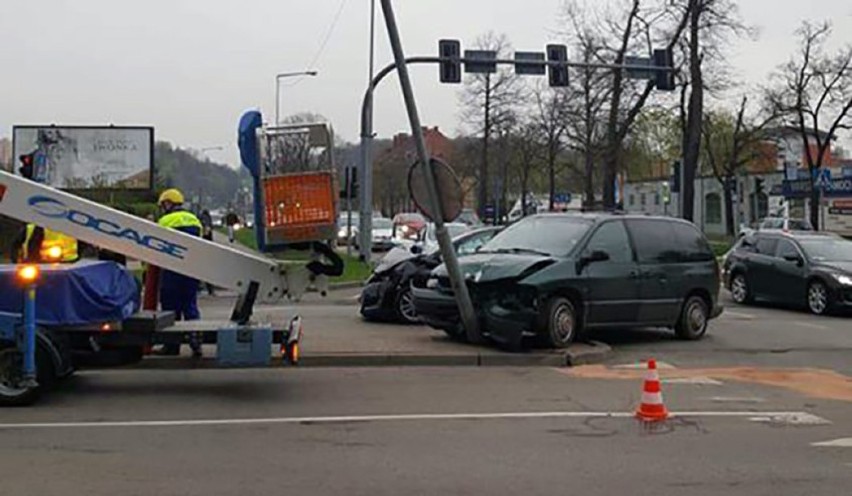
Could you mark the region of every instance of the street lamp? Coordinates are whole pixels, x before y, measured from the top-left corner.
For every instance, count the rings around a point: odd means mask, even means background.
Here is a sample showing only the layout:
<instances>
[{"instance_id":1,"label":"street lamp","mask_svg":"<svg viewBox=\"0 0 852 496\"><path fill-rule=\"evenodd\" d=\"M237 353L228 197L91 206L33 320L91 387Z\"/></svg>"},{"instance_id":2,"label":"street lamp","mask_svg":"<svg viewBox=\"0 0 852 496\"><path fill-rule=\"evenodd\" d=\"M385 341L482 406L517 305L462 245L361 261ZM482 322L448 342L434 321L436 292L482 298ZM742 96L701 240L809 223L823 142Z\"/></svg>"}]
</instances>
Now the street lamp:
<instances>
[{"instance_id":1,"label":"street lamp","mask_svg":"<svg viewBox=\"0 0 852 496\"><path fill-rule=\"evenodd\" d=\"M275 123L277 126L280 122L279 114L280 106L280 88L279 84L281 79L300 76L315 76L319 74L316 70L312 70L308 71L303 71L283 73L277 74L275 80L275 90L276 94L275 105Z\"/></svg>"}]
</instances>

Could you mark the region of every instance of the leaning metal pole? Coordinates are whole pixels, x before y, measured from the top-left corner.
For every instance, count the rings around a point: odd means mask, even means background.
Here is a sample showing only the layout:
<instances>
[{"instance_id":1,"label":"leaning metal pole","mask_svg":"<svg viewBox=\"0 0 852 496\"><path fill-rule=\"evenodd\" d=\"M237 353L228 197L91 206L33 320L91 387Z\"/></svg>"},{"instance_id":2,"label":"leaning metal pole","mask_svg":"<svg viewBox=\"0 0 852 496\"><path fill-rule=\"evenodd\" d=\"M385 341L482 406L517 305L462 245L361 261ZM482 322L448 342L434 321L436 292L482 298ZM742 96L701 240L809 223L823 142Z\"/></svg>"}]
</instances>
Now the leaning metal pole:
<instances>
[{"instance_id":1,"label":"leaning metal pole","mask_svg":"<svg viewBox=\"0 0 852 496\"><path fill-rule=\"evenodd\" d=\"M387 27L389 39L396 63L398 75L419 159L423 166L424 177L436 228L436 235L454 292L468 340L472 342L480 342L482 337L467 287L463 278L451 240L444 224L443 215L437 184L423 134L417 107L393 10L391 0L382 0L381 3Z\"/></svg>"}]
</instances>

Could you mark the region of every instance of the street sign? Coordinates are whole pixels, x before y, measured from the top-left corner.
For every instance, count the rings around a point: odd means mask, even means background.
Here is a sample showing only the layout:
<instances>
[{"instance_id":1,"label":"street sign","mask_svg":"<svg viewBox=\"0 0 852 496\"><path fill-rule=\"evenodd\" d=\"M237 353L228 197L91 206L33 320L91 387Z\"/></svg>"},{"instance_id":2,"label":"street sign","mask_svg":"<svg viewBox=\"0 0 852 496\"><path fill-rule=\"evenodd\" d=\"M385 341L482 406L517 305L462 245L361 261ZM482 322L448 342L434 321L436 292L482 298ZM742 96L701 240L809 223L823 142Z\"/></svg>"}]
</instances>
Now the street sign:
<instances>
[{"instance_id":1,"label":"street sign","mask_svg":"<svg viewBox=\"0 0 852 496\"><path fill-rule=\"evenodd\" d=\"M558 193L554 195L554 203L567 204L571 203L572 197L571 193Z\"/></svg>"},{"instance_id":2,"label":"street sign","mask_svg":"<svg viewBox=\"0 0 852 496\"><path fill-rule=\"evenodd\" d=\"M470 73L496 73L497 70L496 65L497 52L490 50L465 50L464 57L467 61L465 63L465 72Z\"/></svg>"},{"instance_id":3,"label":"street sign","mask_svg":"<svg viewBox=\"0 0 852 496\"><path fill-rule=\"evenodd\" d=\"M823 189L823 195L827 197L852 197L852 178L841 178L832 178ZM783 193L786 198L807 198L810 194L811 189L810 180L806 179L800 179L795 181L783 180Z\"/></svg>"},{"instance_id":4,"label":"street sign","mask_svg":"<svg viewBox=\"0 0 852 496\"><path fill-rule=\"evenodd\" d=\"M636 79L656 79L656 71L653 70L654 65L654 61L650 58L631 56L624 56L624 64L629 67L625 69L626 74L631 78ZM638 67L648 67L648 69L643 69Z\"/></svg>"},{"instance_id":5,"label":"street sign","mask_svg":"<svg viewBox=\"0 0 852 496\"><path fill-rule=\"evenodd\" d=\"M820 189L825 190L831 188L831 174L830 169L824 167L813 170L814 176L814 186Z\"/></svg>"},{"instance_id":6,"label":"street sign","mask_svg":"<svg viewBox=\"0 0 852 496\"><path fill-rule=\"evenodd\" d=\"M518 61L541 62L541 64L515 64L515 73L518 75L546 75L545 53L541 52L515 52L514 59Z\"/></svg>"}]
</instances>

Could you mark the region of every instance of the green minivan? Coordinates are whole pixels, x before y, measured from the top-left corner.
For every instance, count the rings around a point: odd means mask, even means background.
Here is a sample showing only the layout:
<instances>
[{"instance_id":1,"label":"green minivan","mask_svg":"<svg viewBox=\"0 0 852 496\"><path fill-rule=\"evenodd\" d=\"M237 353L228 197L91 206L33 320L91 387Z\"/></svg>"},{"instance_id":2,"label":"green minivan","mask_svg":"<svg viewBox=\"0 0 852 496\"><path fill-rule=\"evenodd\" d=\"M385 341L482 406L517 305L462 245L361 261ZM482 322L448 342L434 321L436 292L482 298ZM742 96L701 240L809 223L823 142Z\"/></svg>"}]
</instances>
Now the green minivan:
<instances>
[{"instance_id":1,"label":"green minivan","mask_svg":"<svg viewBox=\"0 0 852 496\"><path fill-rule=\"evenodd\" d=\"M718 302L720 283L719 267L704 235L690 222L668 217L597 213L593 214L545 214L528 217L505 229L475 253L459 259L484 335L499 343L517 348L525 338L534 338L549 347L566 347L582 332L607 327L667 327L673 329L678 337L689 340L700 339L706 332L709 320L719 315L722 310ZM415 308L424 322L458 339L465 336L445 266L436 268L421 287L412 287Z\"/></svg>"}]
</instances>

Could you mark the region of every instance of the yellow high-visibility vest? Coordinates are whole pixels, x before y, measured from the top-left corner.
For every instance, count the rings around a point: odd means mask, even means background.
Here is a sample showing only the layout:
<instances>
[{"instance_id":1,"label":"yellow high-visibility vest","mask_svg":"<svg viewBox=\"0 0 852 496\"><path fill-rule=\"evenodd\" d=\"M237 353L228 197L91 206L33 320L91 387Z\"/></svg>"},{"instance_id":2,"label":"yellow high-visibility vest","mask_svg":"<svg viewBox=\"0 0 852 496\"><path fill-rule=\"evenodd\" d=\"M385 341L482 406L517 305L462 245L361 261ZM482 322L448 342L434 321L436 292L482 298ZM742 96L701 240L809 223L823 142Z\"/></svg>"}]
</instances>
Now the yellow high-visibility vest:
<instances>
[{"instance_id":1,"label":"yellow high-visibility vest","mask_svg":"<svg viewBox=\"0 0 852 496\"><path fill-rule=\"evenodd\" d=\"M39 260L43 262L63 262L68 263L76 261L79 257L78 252L78 245L76 239L58 232L47 229L43 229L44 233L44 237L39 248ZM22 254L24 259L28 259L28 245L35 231L36 226L32 224L28 224L24 243L22 247Z\"/></svg>"}]
</instances>

